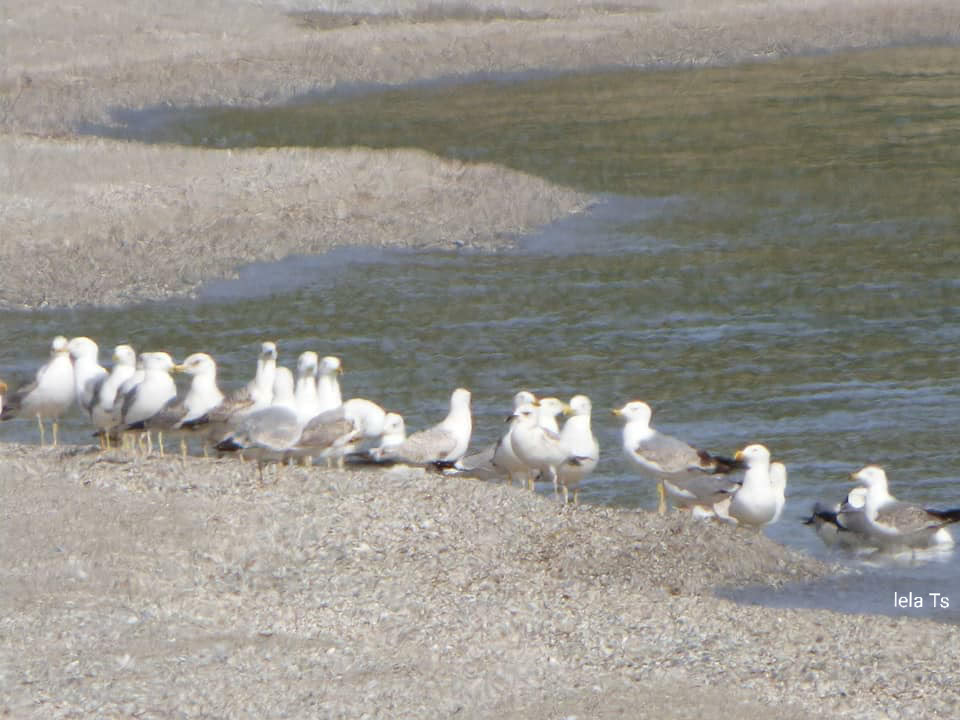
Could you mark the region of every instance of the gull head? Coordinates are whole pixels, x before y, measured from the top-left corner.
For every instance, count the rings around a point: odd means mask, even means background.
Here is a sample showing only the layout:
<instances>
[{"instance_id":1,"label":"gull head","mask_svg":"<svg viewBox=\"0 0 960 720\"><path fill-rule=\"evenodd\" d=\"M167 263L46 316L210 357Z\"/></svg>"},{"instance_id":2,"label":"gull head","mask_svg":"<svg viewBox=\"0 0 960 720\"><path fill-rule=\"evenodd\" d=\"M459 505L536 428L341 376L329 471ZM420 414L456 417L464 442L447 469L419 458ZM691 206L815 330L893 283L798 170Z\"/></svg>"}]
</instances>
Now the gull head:
<instances>
[{"instance_id":1,"label":"gull head","mask_svg":"<svg viewBox=\"0 0 960 720\"><path fill-rule=\"evenodd\" d=\"M868 465L853 473L849 476L851 481L860 483L869 490L878 489L887 490L887 477L884 470L880 466L874 465Z\"/></svg>"},{"instance_id":2,"label":"gull head","mask_svg":"<svg viewBox=\"0 0 960 720\"><path fill-rule=\"evenodd\" d=\"M213 357L205 353L194 353L187 357L182 364L176 365L173 369L178 372L182 372L194 376L210 374L215 374L216 370L216 363Z\"/></svg>"},{"instance_id":3,"label":"gull head","mask_svg":"<svg viewBox=\"0 0 960 720\"><path fill-rule=\"evenodd\" d=\"M844 502L841 506L841 509L862 509L865 505L868 492L866 487L859 486L850 490Z\"/></svg>"},{"instance_id":4,"label":"gull head","mask_svg":"<svg viewBox=\"0 0 960 720\"><path fill-rule=\"evenodd\" d=\"M384 419L383 430L383 436L401 436L405 435L405 422L402 416L397 413L391 412L387 412Z\"/></svg>"},{"instance_id":5,"label":"gull head","mask_svg":"<svg viewBox=\"0 0 960 720\"><path fill-rule=\"evenodd\" d=\"M457 388L452 393L450 402L451 408L470 409L471 397L470 391L464 388Z\"/></svg>"},{"instance_id":6,"label":"gull head","mask_svg":"<svg viewBox=\"0 0 960 720\"><path fill-rule=\"evenodd\" d=\"M299 377L316 376L319 366L319 358L316 352L312 351L305 351L298 356L297 369L297 373Z\"/></svg>"},{"instance_id":7,"label":"gull head","mask_svg":"<svg viewBox=\"0 0 960 720\"><path fill-rule=\"evenodd\" d=\"M340 358L333 356L325 356L320 362L318 372L322 375L332 375L334 374L343 375L343 368Z\"/></svg>"},{"instance_id":8,"label":"gull head","mask_svg":"<svg viewBox=\"0 0 960 720\"><path fill-rule=\"evenodd\" d=\"M140 354L138 363L143 370L148 371L170 372L174 369L175 364L171 356L165 352L148 352Z\"/></svg>"},{"instance_id":9,"label":"gull head","mask_svg":"<svg viewBox=\"0 0 960 720\"><path fill-rule=\"evenodd\" d=\"M270 341L266 341L261 344L260 358L264 360L276 360L278 355L276 344Z\"/></svg>"},{"instance_id":10,"label":"gull head","mask_svg":"<svg viewBox=\"0 0 960 720\"><path fill-rule=\"evenodd\" d=\"M629 402L619 409L611 410L614 415L623 419L629 423L641 423L648 426L652 416L652 411L649 405L642 401L637 400Z\"/></svg>"},{"instance_id":11,"label":"gull head","mask_svg":"<svg viewBox=\"0 0 960 720\"><path fill-rule=\"evenodd\" d=\"M539 412L537 408L532 404L527 403L516 409L514 413L508 419L521 425L534 426L538 425Z\"/></svg>"},{"instance_id":12,"label":"gull head","mask_svg":"<svg viewBox=\"0 0 960 720\"><path fill-rule=\"evenodd\" d=\"M136 352L130 345L124 344L115 346L112 358L115 365L134 367L136 364Z\"/></svg>"},{"instance_id":13,"label":"gull head","mask_svg":"<svg viewBox=\"0 0 960 720\"><path fill-rule=\"evenodd\" d=\"M82 358L96 360L99 352L98 346L92 339L82 336L71 338L68 344L68 350L70 355L73 360L77 360Z\"/></svg>"},{"instance_id":14,"label":"gull head","mask_svg":"<svg viewBox=\"0 0 960 720\"><path fill-rule=\"evenodd\" d=\"M553 397L539 399L538 404L540 409L540 413L545 416L550 416L555 417L560 414L568 411L569 406L560 399Z\"/></svg>"},{"instance_id":15,"label":"gull head","mask_svg":"<svg viewBox=\"0 0 960 720\"><path fill-rule=\"evenodd\" d=\"M65 336L59 335L51 341L51 356L69 353L69 341Z\"/></svg>"},{"instance_id":16,"label":"gull head","mask_svg":"<svg viewBox=\"0 0 960 720\"><path fill-rule=\"evenodd\" d=\"M571 400L565 411L565 414L570 415L590 416L592 409L592 404L589 398L585 395L575 395Z\"/></svg>"},{"instance_id":17,"label":"gull head","mask_svg":"<svg viewBox=\"0 0 960 720\"><path fill-rule=\"evenodd\" d=\"M765 465L769 465L770 459L770 453L768 449L761 444L751 444L736 452L734 460L746 463L748 468Z\"/></svg>"},{"instance_id":18,"label":"gull head","mask_svg":"<svg viewBox=\"0 0 960 720\"><path fill-rule=\"evenodd\" d=\"M535 404L537 401L535 395L531 392L526 390L522 390L513 395L513 406L514 410L525 404Z\"/></svg>"}]
</instances>

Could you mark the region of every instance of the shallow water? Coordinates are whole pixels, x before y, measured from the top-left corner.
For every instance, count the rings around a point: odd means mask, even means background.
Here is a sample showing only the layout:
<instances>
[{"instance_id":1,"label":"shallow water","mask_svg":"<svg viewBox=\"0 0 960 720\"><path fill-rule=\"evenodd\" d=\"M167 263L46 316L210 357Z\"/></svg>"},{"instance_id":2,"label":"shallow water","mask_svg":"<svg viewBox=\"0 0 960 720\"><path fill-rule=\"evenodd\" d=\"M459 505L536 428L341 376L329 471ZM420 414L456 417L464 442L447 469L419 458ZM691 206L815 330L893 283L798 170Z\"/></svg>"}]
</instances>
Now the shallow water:
<instances>
[{"instance_id":1,"label":"shallow water","mask_svg":"<svg viewBox=\"0 0 960 720\"><path fill-rule=\"evenodd\" d=\"M216 145L313 143L330 145L416 146L455 157L502 163L601 194L594 208L521 239L516 249L493 254L352 250L243 270L241 282L212 285L200 300L116 310L81 309L0 316L9 341L0 350L0 368L29 373L55 333L92 335L107 349L120 341L181 356L204 348L219 357L228 386L250 377L259 341L275 339L288 366L305 348L345 358L344 395L369 397L404 413L412 429L441 418L452 387L473 389L477 447L497 437L513 391L523 388L567 398L580 391L593 397L602 463L582 492L582 502L653 507L653 484L635 477L619 454L619 426L605 410L637 397L651 402L659 428L725 454L751 442L763 442L790 468L788 507L772 538L819 555L829 555L799 521L816 498L842 498L846 474L871 461L887 467L894 493L919 502L957 506L960 313L960 182L960 50L953 48L900 49L701 71L617 72L349 94L267 111L220 110L146 114L118 134ZM789 601L857 610L882 604L891 590L953 592L960 608L960 586L943 587L941 575L958 576L956 559L928 566L868 573L865 580ZM34 438L30 423L0 429L5 439ZM87 438L76 418L66 429L71 441Z\"/></svg>"}]
</instances>

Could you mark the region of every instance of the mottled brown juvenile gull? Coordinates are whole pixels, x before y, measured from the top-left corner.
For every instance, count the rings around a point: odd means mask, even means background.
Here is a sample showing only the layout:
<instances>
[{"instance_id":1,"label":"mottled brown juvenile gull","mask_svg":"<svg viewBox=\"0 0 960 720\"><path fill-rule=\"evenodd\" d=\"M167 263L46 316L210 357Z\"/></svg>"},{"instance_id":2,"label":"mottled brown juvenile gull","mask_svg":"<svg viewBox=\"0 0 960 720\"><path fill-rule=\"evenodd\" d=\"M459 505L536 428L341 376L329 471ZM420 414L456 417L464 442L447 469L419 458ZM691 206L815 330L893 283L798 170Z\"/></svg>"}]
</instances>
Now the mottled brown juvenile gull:
<instances>
[{"instance_id":1,"label":"mottled brown juvenile gull","mask_svg":"<svg viewBox=\"0 0 960 720\"><path fill-rule=\"evenodd\" d=\"M652 412L647 402L633 401L611 412L626 421L622 433L623 451L627 459L638 469L653 476L658 482L658 512L662 514L666 511L666 494L679 507L700 506L710 508L738 487L738 483L724 475L742 464L733 460L714 455L690 445L682 440L660 432L650 426Z\"/></svg>"},{"instance_id":2,"label":"mottled brown juvenile gull","mask_svg":"<svg viewBox=\"0 0 960 720\"><path fill-rule=\"evenodd\" d=\"M449 413L442 422L430 428L416 432L410 435L399 445L379 449L371 454L378 461L391 461L413 465L439 464L449 466L462 458L468 447L472 430L472 420L470 404L471 393L462 387L452 392Z\"/></svg>"},{"instance_id":3,"label":"mottled brown juvenile gull","mask_svg":"<svg viewBox=\"0 0 960 720\"><path fill-rule=\"evenodd\" d=\"M49 360L37 370L34 381L7 395L0 405L0 420L8 420L16 417L36 418L40 434L41 446L45 443L44 420L51 419L52 431L52 442L55 447L58 442L58 418L71 407L76 397L73 365L70 358L67 338L58 335L52 340Z\"/></svg>"}]
</instances>

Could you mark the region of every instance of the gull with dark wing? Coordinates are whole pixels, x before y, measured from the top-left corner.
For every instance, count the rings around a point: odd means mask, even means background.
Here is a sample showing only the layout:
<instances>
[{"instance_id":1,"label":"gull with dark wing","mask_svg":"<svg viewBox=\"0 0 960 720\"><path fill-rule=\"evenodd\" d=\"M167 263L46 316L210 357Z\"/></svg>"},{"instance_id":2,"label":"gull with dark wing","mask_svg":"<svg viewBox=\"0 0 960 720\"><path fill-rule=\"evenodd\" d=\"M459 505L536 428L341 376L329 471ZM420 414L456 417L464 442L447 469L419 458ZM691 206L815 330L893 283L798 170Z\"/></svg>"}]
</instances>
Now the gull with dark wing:
<instances>
[{"instance_id":1,"label":"gull with dark wing","mask_svg":"<svg viewBox=\"0 0 960 720\"><path fill-rule=\"evenodd\" d=\"M286 457L304 457L319 458L335 463L342 468L345 455L354 451L364 436L360 423L355 419L349 417L343 406L318 414L303 426L298 438L286 453Z\"/></svg>"},{"instance_id":2,"label":"gull with dark wing","mask_svg":"<svg viewBox=\"0 0 960 720\"><path fill-rule=\"evenodd\" d=\"M264 342L261 346L255 377L245 385L228 394L217 406L195 418L184 420L181 424L182 429L194 432L203 437L207 442L215 445L229 435L232 430L238 426L243 417L271 406L277 369L276 364L277 350L274 342Z\"/></svg>"},{"instance_id":3,"label":"gull with dark wing","mask_svg":"<svg viewBox=\"0 0 960 720\"><path fill-rule=\"evenodd\" d=\"M81 336L73 338L67 343L74 370L74 381L75 395L77 403L88 417L92 419L92 409L102 383L106 380L108 373L98 360L99 352L98 345L90 338Z\"/></svg>"},{"instance_id":4,"label":"gull with dark wing","mask_svg":"<svg viewBox=\"0 0 960 720\"><path fill-rule=\"evenodd\" d=\"M50 359L37 370L34 381L5 396L4 402L0 404L0 420L7 420L17 417L36 418L39 429L41 446L45 443L44 420L51 419L52 431L52 443L55 447L58 442L58 418L71 407L76 397L73 365L70 358L67 338L58 335L51 343Z\"/></svg>"},{"instance_id":5,"label":"gull with dark wing","mask_svg":"<svg viewBox=\"0 0 960 720\"><path fill-rule=\"evenodd\" d=\"M730 493L730 497L715 504L714 509L718 519L749 527L760 527L774 523L782 512L785 501L786 468L779 463L774 463L783 468L774 470L770 460L770 451L762 444L751 444L736 453L735 460L746 464L747 469L741 484Z\"/></svg>"},{"instance_id":6,"label":"gull with dark wing","mask_svg":"<svg viewBox=\"0 0 960 720\"><path fill-rule=\"evenodd\" d=\"M257 460L260 480L263 481L263 466L269 462L281 462L286 459L290 450L300 437L303 427L298 418L294 393L294 383L292 375L286 368L278 368L275 377L276 382L273 388L274 402L268 407L239 417L233 429L214 446L222 453L242 453L244 457L251 457Z\"/></svg>"},{"instance_id":7,"label":"gull with dark wing","mask_svg":"<svg viewBox=\"0 0 960 720\"><path fill-rule=\"evenodd\" d=\"M139 423L149 420L162 411L176 399L177 391L176 385L170 373L176 367L172 358L167 352L145 352L139 356L138 363L143 371L143 380L130 389L122 399L121 418L122 425L135 428ZM148 429L140 435L146 437L148 453L152 451L152 440ZM161 456L163 454L162 431L158 436Z\"/></svg>"},{"instance_id":8,"label":"gull with dark wing","mask_svg":"<svg viewBox=\"0 0 960 720\"><path fill-rule=\"evenodd\" d=\"M120 421L122 403L117 401L122 386L136 373L137 354L130 345L122 344L115 347L113 355L114 364L107 377L100 386L91 409L91 420L97 429L97 434L101 440L101 445L106 448L110 447L111 435L109 431L117 426Z\"/></svg>"},{"instance_id":9,"label":"gull with dark wing","mask_svg":"<svg viewBox=\"0 0 960 720\"><path fill-rule=\"evenodd\" d=\"M184 433L190 432L190 423L210 412L223 402L224 396L217 385L217 366L213 357L205 353L193 353L180 364L174 366L172 371L184 373L191 376L191 382L188 390L183 398L169 403L153 416L133 424L121 426L119 431L152 431L177 433L181 435L181 452L185 457L187 448Z\"/></svg>"},{"instance_id":10,"label":"gull with dark wing","mask_svg":"<svg viewBox=\"0 0 960 720\"><path fill-rule=\"evenodd\" d=\"M438 465L448 467L462 458L468 448L472 429L472 419L470 403L471 393L462 387L452 392L449 413L442 422L430 428L413 433L397 446L383 447L371 453L375 460L382 462L394 462L411 465Z\"/></svg>"},{"instance_id":11,"label":"gull with dark wing","mask_svg":"<svg viewBox=\"0 0 960 720\"><path fill-rule=\"evenodd\" d=\"M954 546L954 539L947 526L960 521L960 509L937 510L898 500L889 493L886 472L878 465L869 465L850 475L852 481L859 482L867 490L862 508L842 507L831 520L828 514L820 513L819 518L833 522L840 530L860 536L861 544L884 551L911 550L934 548L948 548Z\"/></svg>"},{"instance_id":12,"label":"gull with dark wing","mask_svg":"<svg viewBox=\"0 0 960 720\"><path fill-rule=\"evenodd\" d=\"M679 507L711 507L722 500L738 487L739 483L725 475L743 465L730 459L712 455L677 438L660 432L650 426L652 412L647 402L633 401L611 412L626 421L622 433L623 451L628 461L638 469L654 477L658 482L658 512L662 514L666 511L666 495Z\"/></svg>"},{"instance_id":13,"label":"gull with dark wing","mask_svg":"<svg viewBox=\"0 0 960 720\"><path fill-rule=\"evenodd\" d=\"M512 480L519 476L525 484L527 468L514 454L510 440L513 424L511 420L512 415L521 405L535 403L537 398L531 393L524 390L514 394L511 416L507 417L508 427L498 441L479 451L466 455L445 472L451 474L486 480L505 478Z\"/></svg>"},{"instance_id":14,"label":"gull with dark wing","mask_svg":"<svg viewBox=\"0 0 960 720\"><path fill-rule=\"evenodd\" d=\"M838 526L837 515L842 511L851 512L862 509L866 501L867 491L865 487L859 486L850 490L843 502L830 504L818 500L814 505L810 516L804 519L804 524L811 526L825 545L851 550L867 547L864 539L859 534L842 529Z\"/></svg>"}]
</instances>

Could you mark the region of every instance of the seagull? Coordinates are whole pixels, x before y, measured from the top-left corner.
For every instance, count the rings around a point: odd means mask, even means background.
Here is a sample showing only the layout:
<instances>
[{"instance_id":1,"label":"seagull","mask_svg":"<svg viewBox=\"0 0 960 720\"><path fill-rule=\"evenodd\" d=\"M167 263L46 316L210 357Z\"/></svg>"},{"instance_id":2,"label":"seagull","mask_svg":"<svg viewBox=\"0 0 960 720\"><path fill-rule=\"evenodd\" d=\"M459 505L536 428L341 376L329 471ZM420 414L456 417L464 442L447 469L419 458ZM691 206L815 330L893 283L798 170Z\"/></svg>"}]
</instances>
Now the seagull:
<instances>
[{"instance_id":1,"label":"seagull","mask_svg":"<svg viewBox=\"0 0 960 720\"><path fill-rule=\"evenodd\" d=\"M106 379L108 375L106 369L101 366L98 359L99 351L98 345L90 338L81 336L73 338L69 341L68 346L71 359L73 363L75 396L77 403L90 419L92 415L92 409L101 385Z\"/></svg>"},{"instance_id":2,"label":"seagull","mask_svg":"<svg viewBox=\"0 0 960 720\"><path fill-rule=\"evenodd\" d=\"M512 422L498 441L479 451L465 456L443 472L450 474L486 480L508 478L512 481L513 477L522 474L522 480L525 484L527 468L516 456L512 449L509 438L512 428ZM523 404L534 404L537 398L531 393L524 390L514 394L512 413ZM506 420L510 423L510 415Z\"/></svg>"},{"instance_id":3,"label":"seagull","mask_svg":"<svg viewBox=\"0 0 960 720\"><path fill-rule=\"evenodd\" d=\"M173 366L173 371L187 374L192 377L189 389L182 399L169 403L160 411L146 420L119 427L121 432L138 430L145 431L173 432L181 434L181 453L185 458L187 450L183 433L192 429L189 424L217 407L223 402L224 396L217 384L217 366L213 357L205 353L193 353L180 364Z\"/></svg>"},{"instance_id":4,"label":"seagull","mask_svg":"<svg viewBox=\"0 0 960 720\"><path fill-rule=\"evenodd\" d=\"M251 381L226 396L220 404L199 416L182 422L181 428L202 434L207 442L216 444L226 438L245 416L270 407L273 399L273 391L276 374L276 364L277 352L275 342L263 342L258 358L256 375Z\"/></svg>"},{"instance_id":5,"label":"seagull","mask_svg":"<svg viewBox=\"0 0 960 720\"><path fill-rule=\"evenodd\" d=\"M58 444L58 418L71 407L75 398L74 370L70 358L67 339L61 335L52 340L49 360L37 370L34 381L6 396L5 403L0 403L0 420L6 420L16 417L36 417L39 429L41 446L45 443L44 420L51 419L53 447ZM5 383L0 394L6 391Z\"/></svg>"},{"instance_id":6,"label":"seagull","mask_svg":"<svg viewBox=\"0 0 960 720\"><path fill-rule=\"evenodd\" d=\"M240 412L254 412L270 406L273 400L274 384L276 375L277 349L275 342L268 341L261 343L261 350L258 357L256 375L246 386L246 390L252 402L247 410Z\"/></svg>"},{"instance_id":7,"label":"seagull","mask_svg":"<svg viewBox=\"0 0 960 720\"><path fill-rule=\"evenodd\" d=\"M355 463L377 463L376 456L383 455L389 455L390 449L402 444L406 438L405 423L403 417L397 413L387 412L384 417L383 430L377 446L366 450L355 451L347 455L348 460Z\"/></svg>"},{"instance_id":8,"label":"seagull","mask_svg":"<svg viewBox=\"0 0 960 720\"><path fill-rule=\"evenodd\" d=\"M866 501L867 491L865 487L859 486L850 490L843 502L830 505L817 501L814 505L810 516L804 519L804 524L811 526L826 546L836 546L846 549L857 549L865 547L865 539L856 533L847 531L838 526L837 515L842 511L862 510Z\"/></svg>"},{"instance_id":9,"label":"seagull","mask_svg":"<svg viewBox=\"0 0 960 720\"><path fill-rule=\"evenodd\" d=\"M143 421L148 421L175 401L177 394L176 384L170 374L176 364L167 352L147 352L140 355L138 362L143 372L143 379L122 397L121 420L123 425L134 426ZM148 452L152 452L152 443L149 430L146 430L146 437ZM163 454L162 431L158 436L161 456Z\"/></svg>"},{"instance_id":10,"label":"seagull","mask_svg":"<svg viewBox=\"0 0 960 720\"><path fill-rule=\"evenodd\" d=\"M342 469L344 456L353 451L364 436L361 425L355 419L351 419L345 411L345 407L341 406L315 416L303 427L299 437L287 452L286 457L318 457L330 461L335 460Z\"/></svg>"},{"instance_id":11,"label":"seagull","mask_svg":"<svg viewBox=\"0 0 960 720\"><path fill-rule=\"evenodd\" d=\"M740 487L733 490L729 499L719 502L714 506L718 519L745 526L760 527L771 524L776 521L783 509L786 478L785 466L781 475L777 470L778 478L772 477L769 449L760 444L752 444L735 453L735 461L746 463L747 469Z\"/></svg>"},{"instance_id":12,"label":"seagull","mask_svg":"<svg viewBox=\"0 0 960 720\"><path fill-rule=\"evenodd\" d=\"M578 465L590 459L585 456L578 456L565 446L558 434L540 426L538 408L530 404L526 404L517 409L511 417L513 428L511 438L513 449L517 456L528 468L540 470L542 474L551 480L555 479L560 469L566 464Z\"/></svg>"},{"instance_id":13,"label":"seagull","mask_svg":"<svg viewBox=\"0 0 960 720\"><path fill-rule=\"evenodd\" d=\"M538 422L539 426L551 432L559 434L560 430L557 417L570 412L569 406L561 400L555 397L547 397L537 401L536 406L538 409Z\"/></svg>"},{"instance_id":14,"label":"seagull","mask_svg":"<svg viewBox=\"0 0 960 720\"><path fill-rule=\"evenodd\" d=\"M341 393L337 376L343 373L342 363L339 358L332 356L326 356L320 362L318 369L317 389L319 401L319 413L338 408L342 403Z\"/></svg>"},{"instance_id":15,"label":"seagull","mask_svg":"<svg viewBox=\"0 0 960 720\"><path fill-rule=\"evenodd\" d=\"M701 506L711 507L715 503L721 501L738 486L737 482L725 477L726 473L743 465L733 460L712 455L672 436L661 433L650 426L652 412L647 402L633 401L613 410L613 414L626 420L622 433L623 451L629 462L642 471L654 476L658 481L658 513L663 514L666 510L667 493L678 507Z\"/></svg>"},{"instance_id":16,"label":"seagull","mask_svg":"<svg viewBox=\"0 0 960 720\"><path fill-rule=\"evenodd\" d=\"M890 494L885 470L876 465L869 465L850 475L852 480L860 483L867 490L862 508L842 507L832 521L842 530L854 533L862 538L863 544L881 550L943 548L954 546L954 539L947 526L960 520L960 509L942 510L927 509L919 505L900 501ZM820 518L830 520L821 512Z\"/></svg>"},{"instance_id":17,"label":"seagull","mask_svg":"<svg viewBox=\"0 0 960 720\"><path fill-rule=\"evenodd\" d=\"M273 388L274 402L270 406L245 415L237 420L236 427L214 446L218 451L227 453L240 452L257 460L260 481L263 482L263 467L268 461L282 462L300 437L303 429L297 415L292 374L285 368L280 368L275 377L280 383Z\"/></svg>"},{"instance_id":18,"label":"seagull","mask_svg":"<svg viewBox=\"0 0 960 720\"><path fill-rule=\"evenodd\" d=\"M512 414L507 419L509 424L506 431L496 443L492 457L492 465L499 471L506 474L512 485L515 478L520 478L521 484L526 485L529 477L530 469L517 456L513 449L512 442L513 423L511 422ZM514 396L512 402L512 412L514 413L524 405L535 405L537 400L534 394L526 390L520 390Z\"/></svg>"},{"instance_id":19,"label":"seagull","mask_svg":"<svg viewBox=\"0 0 960 720\"><path fill-rule=\"evenodd\" d=\"M572 456L578 459L578 463L564 463L557 470L557 479L563 493L564 504L568 504L568 491L573 490L574 504L578 504L579 488L581 481L595 469L599 459L599 447L596 437L591 430L591 421L592 403L586 395L576 395L570 401L567 413L571 415L564 425L559 435L559 440Z\"/></svg>"},{"instance_id":20,"label":"seagull","mask_svg":"<svg viewBox=\"0 0 960 720\"><path fill-rule=\"evenodd\" d=\"M471 397L470 391L463 388L455 389L451 396L449 413L442 422L430 428L413 433L398 445L379 449L371 454L378 462L391 461L412 465L435 465L448 467L460 460L468 449L472 428L472 420L470 403Z\"/></svg>"},{"instance_id":21,"label":"seagull","mask_svg":"<svg viewBox=\"0 0 960 720\"><path fill-rule=\"evenodd\" d=\"M301 422L305 423L322 412L317 384L319 361L317 353L312 351L305 351L298 357L295 395L298 415Z\"/></svg>"},{"instance_id":22,"label":"seagull","mask_svg":"<svg viewBox=\"0 0 960 720\"><path fill-rule=\"evenodd\" d=\"M121 412L121 407L117 400L120 389L135 373L137 360L136 353L130 345L122 344L115 347L113 355L114 365L107 377L100 386L90 412L92 422L97 429L97 434L100 438L102 447L109 448L111 439L110 430L119 424Z\"/></svg>"}]
</instances>

